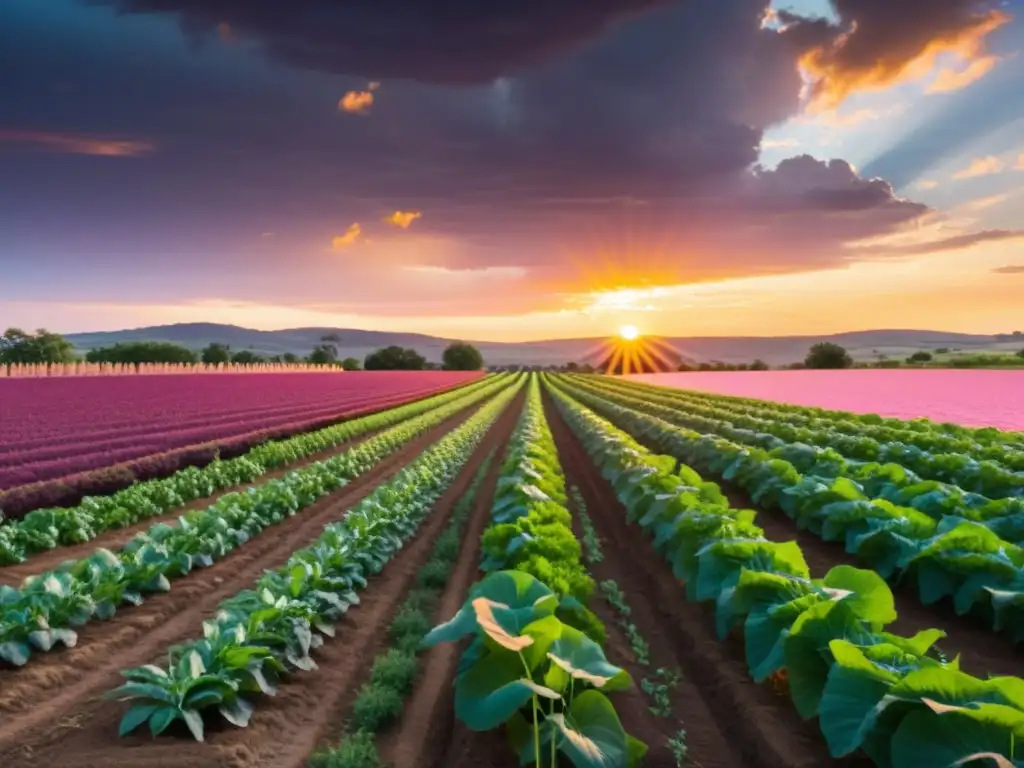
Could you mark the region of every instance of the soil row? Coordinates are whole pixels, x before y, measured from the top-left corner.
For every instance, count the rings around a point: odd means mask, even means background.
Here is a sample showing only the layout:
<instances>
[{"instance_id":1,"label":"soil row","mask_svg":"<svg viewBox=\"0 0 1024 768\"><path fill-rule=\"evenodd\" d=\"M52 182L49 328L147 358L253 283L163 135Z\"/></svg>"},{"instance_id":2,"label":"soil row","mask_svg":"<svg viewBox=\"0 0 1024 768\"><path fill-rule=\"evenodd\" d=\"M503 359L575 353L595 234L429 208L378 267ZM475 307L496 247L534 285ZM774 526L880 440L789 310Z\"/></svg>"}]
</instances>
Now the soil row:
<instances>
[{"instance_id":1,"label":"soil row","mask_svg":"<svg viewBox=\"0 0 1024 768\"><path fill-rule=\"evenodd\" d=\"M614 579L627 596L632 612L631 619L650 646L650 667L639 666L610 609L596 599L592 606L607 626L609 660L629 670L637 684L659 667L676 668L682 672L682 681L672 692L673 718L658 718L649 713L647 701L638 689L627 703L614 699L626 730L647 743L650 749L644 765L671 768L677 765L666 745L667 739L684 728L689 749L687 764L710 768L737 766L756 768L825 768L839 764L831 758L816 723L801 721L788 697L781 696L768 684L755 684L748 674L742 639L735 634L723 642L717 638L711 606L686 601L684 587L676 580L669 565L658 557L638 526L628 524L624 507L546 395L546 412L569 484L578 486L603 547L604 560L591 569L596 580ZM847 759L842 765L857 765Z\"/></svg>"},{"instance_id":2,"label":"soil row","mask_svg":"<svg viewBox=\"0 0 1024 768\"><path fill-rule=\"evenodd\" d=\"M264 570L282 565L294 551L311 543L328 523L341 519L347 510L395 475L417 455L470 416L464 411L414 440L365 475L214 564L174 584L170 593L153 596L142 606L121 612L110 621L84 627L77 647L46 655L22 669L0 673L0 764L15 768L48 764L79 768L95 766L283 766L301 766L320 740L327 737L356 690L348 683L368 665L378 633L385 627L445 523L454 502L465 489L488 451L510 433L514 421L507 408L417 536L361 594L362 602L338 625L338 636L317 652L318 671L291 676L274 698L260 701L248 729L209 728L205 745L165 738L152 743L145 731L126 739L117 738L117 727L125 706L100 697L121 683L120 669L160 660L167 647L194 637L222 600L250 586Z\"/></svg>"}]
</instances>

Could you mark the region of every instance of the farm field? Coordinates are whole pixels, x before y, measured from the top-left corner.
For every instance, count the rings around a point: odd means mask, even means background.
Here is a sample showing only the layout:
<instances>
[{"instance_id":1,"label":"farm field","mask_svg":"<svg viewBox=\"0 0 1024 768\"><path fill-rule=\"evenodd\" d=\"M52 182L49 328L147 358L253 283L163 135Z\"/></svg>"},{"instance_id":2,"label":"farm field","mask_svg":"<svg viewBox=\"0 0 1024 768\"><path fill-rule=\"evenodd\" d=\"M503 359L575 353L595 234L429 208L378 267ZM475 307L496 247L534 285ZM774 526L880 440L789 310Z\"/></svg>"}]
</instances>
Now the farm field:
<instances>
[{"instance_id":1,"label":"farm field","mask_svg":"<svg viewBox=\"0 0 1024 768\"><path fill-rule=\"evenodd\" d=\"M1024 430L1024 370L879 370L726 372L687 372L660 374L634 374L626 378L661 386L859 413L871 413L903 419L926 418L936 421L979 427L990 426L1006 430Z\"/></svg>"},{"instance_id":2,"label":"farm field","mask_svg":"<svg viewBox=\"0 0 1024 768\"><path fill-rule=\"evenodd\" d=\"M0 567L0 765L9 766L216 768L429 768L530 765L797 768L837 767L946 768L1020 763L1024 716L1018 645L1024 641L1024 450L1013 433L850 417L672 390L605 376L514 374L493 376L289 440L240 459L264 467L218 493L189 500L165 492L197 474L210 480L220 468L186 470L46 518L62 533L95 527L95 538L40 541L29 517L0 523L0 553L23 549ZM129 527L117 525L134 503L140 512Z\"/></svg>"},{"instance_id":3,"label":"farm field","mask_svg":"<svg viewBox=\"0 0 1024 768\"><path fill-rule=\"evenodd\" d=\"M155 478L186 465L207 463L217 450L223 456L234 456L265 440L295 434L345 418L420 398L473 380L479 374L454 372L362 372L358 373L246 374L14 379L0 379L0 490L50 481L131 462L129 479ZM96 479L102 484L110 479L108 472ZM67 503L67 499L54 499L52 503ZM81 477L78 482L93 490ZM0 500L0 508L10 508Z\"/></svg>"}]
</instances>

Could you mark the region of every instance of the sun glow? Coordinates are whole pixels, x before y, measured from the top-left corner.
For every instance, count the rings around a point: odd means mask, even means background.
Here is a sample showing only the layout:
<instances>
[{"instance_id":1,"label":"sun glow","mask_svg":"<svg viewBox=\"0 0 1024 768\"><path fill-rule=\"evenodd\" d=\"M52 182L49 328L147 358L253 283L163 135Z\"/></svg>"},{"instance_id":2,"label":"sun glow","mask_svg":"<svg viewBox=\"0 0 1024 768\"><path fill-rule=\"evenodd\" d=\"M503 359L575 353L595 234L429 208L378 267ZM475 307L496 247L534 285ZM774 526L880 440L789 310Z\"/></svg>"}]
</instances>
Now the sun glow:
<instances>
[{"instance_id":1,"label":"sun glow","mask_svg":"<svg viewBox=\"0 0 1024 768\"><path fill-rule=\"evenodd\" d=\"M632 325L624 325L619 329L619 334L622 339L628 341L634 341L638 338L640 334L637 328Z\"/></svg>"}]
</instances>

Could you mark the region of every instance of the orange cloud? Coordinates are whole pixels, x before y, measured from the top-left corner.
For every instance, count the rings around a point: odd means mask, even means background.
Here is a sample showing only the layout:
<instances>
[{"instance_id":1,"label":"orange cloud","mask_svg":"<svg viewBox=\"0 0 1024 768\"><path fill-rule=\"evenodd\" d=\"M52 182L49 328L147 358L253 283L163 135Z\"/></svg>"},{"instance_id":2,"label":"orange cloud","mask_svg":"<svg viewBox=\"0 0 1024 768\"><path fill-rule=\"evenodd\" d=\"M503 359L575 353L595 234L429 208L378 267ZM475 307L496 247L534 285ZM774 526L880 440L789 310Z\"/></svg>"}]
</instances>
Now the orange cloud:
<instances>
[{"instance_id":1,"label":"orange cloud","mask_svg":"<svg viewBox=\"0 0 1024 768\"><path fill-rule=\"evenodd\" d=\"M345 249L356 243L362 233L361 227L358 223L354 223L347 228L344 234L332 237L332 250L337 251Z\"/></svg>"},{"instance_id":2,"label":"orange cloud","mask_svg":"<svg viewBox=\"0 0 1024 768\"><path fill-rule=\"evenodd\" d=\"M982 78L992 70L999 59L995 56L985 56L972 62L964 69L958 71L950 68L945 68L940 71L936 78L927 88L926 93L932 94L953 92L967 87Z\"/></svg>"},{"instance_id":3,"label":"orange cloud","mask_svg":"<svg viewBox=\"0 0 1024 768\"><path fill-rule=\"evenodd\" d=\"M998 158L994 156L987 156L982 158L977 158L972 161L968 167L957 172L953 176L954 179L959 180L978 177L998 173L1002 171L1004 167L1004 163Z\"/></svg>"},{"instance_id":4,"label":"orange cloud","mask_svg":"<svg viewBox=\"0 0 1024 768\"><path fill-rule=\"evenodd\" d=\"M791 139L766 139L761 142L762 149L783 148L793 148L797 147L801 144L798 140L790 138Z\"/></svg>"},{"instance_id":5,"label":"orange cloud","mask_svg":"<svg viewBox=\"0 0 1024 768\"><path fill-rule=\"evenodd\" d=\"M963 87L983 76L995 63L994 59L984 53L984 40L994 30L1010 22L1012 17L1005 12L994 10L973 17L960 26L937 30L930 39L917 42L908 49L879 52L875 55L865 55L871 43L867 32L862 32L855 20L846 31L826 44L812 48L800 57L799 65L810 85L810 110L815 111L834 109L854 92L881 89L927 76L935 67L940 56L950 54L969 64L966 70L958 73L941 73L933 85Z\"/></svg>"},{"instance_id":6,"label":"orange cloud","mask_svg":"<svg viewBox=\"0 0 1024 768\"><path fill-rule=\"evenodd\" d=\"M396 211L382 220L385 222L401 228L406 229L416 220L422 217L421 211Z\"/></svg>"},{"instance_id":7,"label":"orange cloud","mask_svg":"<svg viewBox=\"0 0 1024 768\"><path fill-rule=\"evenodd\" d=\"M915 187L920 190L928 190L933 189L939 186L939 184L936 180L924 179L916 183Z\"/></svg>"},{"instance_id":8,"label":"orange cloud","mask_svg":"<svg viewBox=\"0 0 1024 768\"><path fill-rule=\"evenodd\" d=\"M70 154L112 157L137 157L147 154L156 148L152 143L145 141L117 139L107 137L0 129L0 143L6 142L33 146L42 150Z\"/></svg>"},{"instance_id":9,"label":"orange cloud","mask_svg":"<svg viewBox=\"0 0 1024 768\"><path fill-rule=\"evenodd\" d=\"M1024 152L1018 158L1015 167L1018 170L1024 170Z\"/></svg>"},{"instance_id":10,"label":"orange cloud","mask_svg":"<svg viewBox=\"0 0 1024 768\"><path fill-rule=\"evenodd\" d=\"M379 83L370 82L368 90L358 91L354 90L346 92L342 98L338 103L339 110L351 114L357 114L364 115L369 113L370 109L374 103L374 96L373 92L379 87Z\"/></svg>"}]
</instances>

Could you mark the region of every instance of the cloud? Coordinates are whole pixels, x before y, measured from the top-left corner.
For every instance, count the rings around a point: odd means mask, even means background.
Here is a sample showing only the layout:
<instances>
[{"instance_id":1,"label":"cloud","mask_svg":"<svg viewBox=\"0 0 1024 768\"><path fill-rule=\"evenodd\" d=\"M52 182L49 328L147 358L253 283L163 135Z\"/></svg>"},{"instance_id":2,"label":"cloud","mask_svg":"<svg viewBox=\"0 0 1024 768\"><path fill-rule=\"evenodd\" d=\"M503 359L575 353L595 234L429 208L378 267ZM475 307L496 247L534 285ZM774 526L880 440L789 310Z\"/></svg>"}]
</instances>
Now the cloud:
<instances>
[{"instance_id":1,"label":"cloud","mask_svg":"<svg viewBox=\"0 0 1024 768\"><path fill-rule=\"evenodd\" d=\"M929 94L950 93L967 87L978 81L992 70L999 60L997 56L984 56L969 63L967 67L959 70L947 68L941 69L936 77L925 91Z\"/></svg>"},{"instance_id":2,"label":"cloud","mask_svg":"<svg viewBox=\"0 0 1024 768\"><path fill-rule=\"evenodd\" d=\"M352 90L345 93L338 103L339 110L347 113L364 115L368 114L374 102L374 95L370 90L362 91Z\"/></svg>"},{"instance_id":3,"label":"cloud","mask_svg":"<svg viewBox=\"0 0 1024 768\"><path fill-rule=\"evenodd\" d=\"M953 174L953 179L960 180L972 178L999 173L1003 170L1005 166L1002 160L994 156L973 159L969 166Z\"/></svg>"},{"instance_id":4,"label":"cloud","mask_svg":"<svg viewBox=\"0 0 1024 768\"><path fill-rule=\"evenodd\" d=\"M1012 20L996 0L904 0L896 3L880 0L834 0L833 4L840 20L836 27L823 20L802 20L792 14L783 14L787 24L781 34L793 36L810 44L799 61L810 82L809 97L817 109L833 109L854 92L880 89L909 80L918 79L932 71L943 54L953 55L972 67L976 61L986 58L985 43L987 35Z\"/></svg>"},{"instance_id":5,"label":"cloud","mask_svg":"<svg viewBox=\"0 0 1024 768\"><path fill-rule=\"evenodd\" d=\"M1024 152L1018 158L1014 167L1017 170L1024 170Z\"/></svg>"},{"instance_id":6,"label":"cloud","mask_svg":"<svg viewBox=\"0 0 1024 768\"><path fill-rule=\"evenodd\" d=\"M0 129L0 144L7 143L57 153L112 157L140 157L153 151L156 147L149 141L131 140L102 136L69 134L19 130Z\"/></svg>"},{"instance_id":7,"label":"cloud","mask_svg":"<svg viewBox=\"0 0 1024 768\"><path fill-rule=\"evenodd\" d=\"M984 243L1024 239L1024 229L1011 230L997 229L964 234L927 242L904 245L891 245L869 246L850 248L851 251L865 255L877 254L881 255L904 256L925 255L966 249Z\"/></svg>"},{"instance_id":8,"label":"cloud","mask_svg":"<svg viewBox=\"0 0 1024 768\"><path fill-rule=\"evenodd\" d=\"M1000 204L1011 198L1009 193L1002 193L971 200L958 207L963 211L972 212L978 212Z\"/></svg>"},{"instance_id":9,"label":"cloud","mask_svg":"<svg viewBox=\"0 0 1024 768\"><path fill-rule=\"evenodd\" d=\"M999 274L1024 274L1024 265L1008 265L1006 266L998 267L993 269L992 272Z\"/></svg>"},{"instance_id":10,"label":"cloud","mask_svg":"<svg viewBox=\"0 0 1024 768\"><path fill-rule=\"evenodd\" d=\"M762 140L761 145L762 149L789 148L794 148L800 146L800 142L792 138L787 139L766 139Z\"/></svg>"},{"instance_id":11,"label":"cloud","mask_svg":"<svg viewBox=\"0 0 1024 768\"><path fill-rule=\"evenodd\" d=\"M929 179L922 179L915 184L915 187L920 190L929 190L937 188L939 186L939 182L935 180Z\"/></svg>"},{"instance_id":12,"label":"cloud","mask_svg":"<svg viewBox=\"0 0 1024 768\"><path fill-rule=\"evenodd\" d=\"M382 221L403 229L407 229L414 221L422 217L421 211L396 211L385 218Z\"/></svg>"},{"instance_id":13,"label":"cloud","mask_svg":"<svg viewBox=\"0 0 1024 768\"><path fill-rule=\"evenodd\" d=\"M343 250L356 243L362 233L361 227L359 223L353 223L347 229L344 234L332 237L332 250L336 251Z\"/></svg>"}]
</instances>

